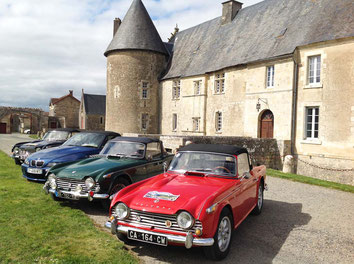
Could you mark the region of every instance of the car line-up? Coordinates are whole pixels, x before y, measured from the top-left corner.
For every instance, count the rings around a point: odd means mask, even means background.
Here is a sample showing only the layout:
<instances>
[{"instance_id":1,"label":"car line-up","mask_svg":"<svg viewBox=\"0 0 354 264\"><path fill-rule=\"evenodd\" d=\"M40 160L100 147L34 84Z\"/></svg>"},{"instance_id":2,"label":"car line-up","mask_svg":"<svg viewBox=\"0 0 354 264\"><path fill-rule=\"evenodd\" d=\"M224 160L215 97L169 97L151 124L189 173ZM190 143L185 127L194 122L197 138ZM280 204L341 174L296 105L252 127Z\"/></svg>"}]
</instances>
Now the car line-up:
<instances>
[{"instance_id":1,"label":"car line-up","mask_svg":"<svg viewBox=\"0 0 354 264\"><path fill-rule=\"evenodd\" d=\"M63 163L71 163L88 157L91 155L97 155L108 141L120 135L120 134L113 132L106 131L104 132L82 132L77 134L70 138L63 144L61 146L43 150L35 153L26 158L23 164L21 165L23 176L29 180L45 182L47 177L47 174L50 168Z\"/></svg>"},{"instance_id":2,"label":"car line-up","mask_svg":"<svg viewBox=\"0 0 354 264\"><path fill-rule=\"evenodd\" d=\"M63 128L61 129L56 129L49 131L44 135L42 139L35 140L27 142L20 142L16 144L12 148L12 157L17 165L19 165L23 163L27 157L35 152L45 149L59 146L63 144L66 140L75 134L81 132L77 129Z\"/></svg>"},{"instance_id":3,"label":"car line-up","mask_svg":"<svg viewBox=\"0 0 354 264\"><path fill-rule=\"evenodd\" d=\"M122 137L117 132L81 132L71 137L61 146L35 152L27 157L22 165L23 176L29 180L45 182L43 190L57 201L100 200L105 208L109 208L109 219L105 226L122 241L134 240L161 246L182 245L188 249L192 247L203 247L207 257L214 260L221 260L227 256L231 247L232 233L250 213L257 215L261 213L263 206L263 192L266 188L266 166L253 167L247 149L230 145L190 144L179 149L174 157L166 152L161 140L144 137Z\"/></svg>"},{"instance_id":4,"label":"car line-up","mask_svg":"<svg viewBox=\"0 0 354 264\"><path fill-rule=\"evenodd\" d=\"M163 165L171 162L173 155L168 154L164 149L161 141L157 139L133 137L117 137L106 144L98 156L67 164L57 165L51 169L46 183L44 189L48 193L56 200L61 199L77 200L82 199L87 199L91 201L95 199L100 199L108 209L110 202L109 198L123 188L131 184L153 176L163 171Z\"/></svg>"}]
</instances>

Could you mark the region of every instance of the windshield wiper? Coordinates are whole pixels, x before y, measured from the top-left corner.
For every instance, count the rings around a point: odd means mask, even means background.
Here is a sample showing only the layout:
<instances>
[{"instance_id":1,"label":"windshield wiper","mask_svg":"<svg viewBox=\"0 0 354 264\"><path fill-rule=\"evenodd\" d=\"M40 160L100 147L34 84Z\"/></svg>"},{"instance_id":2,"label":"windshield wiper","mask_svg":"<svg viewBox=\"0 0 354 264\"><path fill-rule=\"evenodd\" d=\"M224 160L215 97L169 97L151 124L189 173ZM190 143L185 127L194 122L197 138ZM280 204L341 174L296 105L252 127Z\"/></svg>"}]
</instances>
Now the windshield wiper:
<instances>
[{"instance_id":1,"label":"windshield wiper","mask_svg":"<svg viewBox=\"0 0 354 264\"><path fill-rule=\"evenodd\" d=\"M214 171L210 168L205 168L207 169L195 169L192 171L203 172L210 172Z\"/></svg>"},{"instance_id":2,"label":"windshield wiper","mask_svg":"<svg viewBox=\"0 0 354 264\"><path fill-rule=\"evenodd\" d=\"M122 158L126 157L126 154L122 154L118 153L119 154L107 154L107 157L115 157Z\"/></svg>"}]
</instances>

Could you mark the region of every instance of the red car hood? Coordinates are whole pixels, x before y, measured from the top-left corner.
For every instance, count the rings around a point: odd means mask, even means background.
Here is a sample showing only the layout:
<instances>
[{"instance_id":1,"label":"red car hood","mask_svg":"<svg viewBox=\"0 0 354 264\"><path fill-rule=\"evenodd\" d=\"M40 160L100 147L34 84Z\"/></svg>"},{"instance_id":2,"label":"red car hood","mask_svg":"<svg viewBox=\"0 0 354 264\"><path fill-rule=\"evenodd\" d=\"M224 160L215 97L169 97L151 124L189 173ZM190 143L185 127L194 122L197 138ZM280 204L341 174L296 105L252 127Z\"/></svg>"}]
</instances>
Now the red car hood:
<instances>
[{"instance_id":1,"label":"red car hood","mask_svg":"<svg viewBox=\"0 0 354 264\"><path fill-rule=\"evenodd\" d=\"M164 214L175 214L180 210L185 210L191 213L197 219L201 209L208 204L207 199L213 201L215 197L226 189L231 188L235 183L235 179L227 179L212 177L192 176L181 174L174 174L166 173L154 177L119 197L120 195L114 200L124 202L128 207L137 210L145 211Z\"/></svg>"}]
</instances>

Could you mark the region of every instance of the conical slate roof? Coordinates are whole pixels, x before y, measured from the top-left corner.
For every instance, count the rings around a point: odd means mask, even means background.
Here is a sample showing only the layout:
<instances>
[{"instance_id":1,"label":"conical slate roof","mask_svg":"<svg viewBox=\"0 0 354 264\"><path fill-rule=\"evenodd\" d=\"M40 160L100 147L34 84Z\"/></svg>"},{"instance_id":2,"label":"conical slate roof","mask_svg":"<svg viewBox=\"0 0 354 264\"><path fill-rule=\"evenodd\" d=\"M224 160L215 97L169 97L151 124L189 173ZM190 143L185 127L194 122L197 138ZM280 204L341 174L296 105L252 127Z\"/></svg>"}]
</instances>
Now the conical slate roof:
<instances>
[{"instance_id":1,"label":"conical slate roof","mask_svg":"<svg viewBox=\"0 0 354 264\"><path fill-rule=\"evenodd\" d=\"M129 49L138 50L146 50L153 51L168 55L168 52L159 35L146 9L141 0L134 0L126 15L123 21L118 30L114 36L104 55L107 56L111 52L117 50L125 50Z\"/></svg>"}]
</instances>

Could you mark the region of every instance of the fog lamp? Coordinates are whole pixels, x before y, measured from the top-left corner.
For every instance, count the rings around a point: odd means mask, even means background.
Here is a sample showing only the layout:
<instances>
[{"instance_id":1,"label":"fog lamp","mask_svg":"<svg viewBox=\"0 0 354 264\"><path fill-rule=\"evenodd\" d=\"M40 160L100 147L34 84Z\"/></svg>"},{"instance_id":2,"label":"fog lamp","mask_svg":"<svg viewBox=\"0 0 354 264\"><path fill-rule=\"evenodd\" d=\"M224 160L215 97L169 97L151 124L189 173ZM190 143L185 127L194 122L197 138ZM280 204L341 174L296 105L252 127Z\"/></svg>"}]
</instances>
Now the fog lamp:
<instances>
[{"instance_id":1,"label":"fog lamp","mask_svg":"<svg viewBox=\"0 0 354 264\"><path fill-rule=\"evenodd\" d=\"M202 230L198 228L199 229L196 229L195 233L197 236L201 236L202 234Z\"/></svg>"},{"instance_id":2,"label":"fog lamp","mask_svg":"<svg viewBox=\"0 0 354 264\"><path fill-rule=\"evenodd\" d=\"M82 187L80 184L78 184L75 189L76 192L81 192L83 188Z\"/></svg>"}]
</instances>

